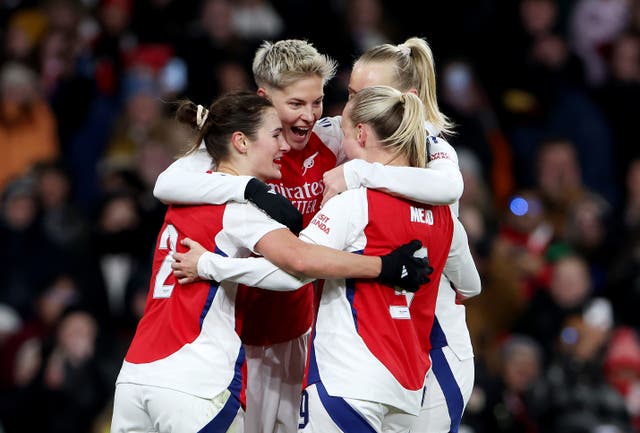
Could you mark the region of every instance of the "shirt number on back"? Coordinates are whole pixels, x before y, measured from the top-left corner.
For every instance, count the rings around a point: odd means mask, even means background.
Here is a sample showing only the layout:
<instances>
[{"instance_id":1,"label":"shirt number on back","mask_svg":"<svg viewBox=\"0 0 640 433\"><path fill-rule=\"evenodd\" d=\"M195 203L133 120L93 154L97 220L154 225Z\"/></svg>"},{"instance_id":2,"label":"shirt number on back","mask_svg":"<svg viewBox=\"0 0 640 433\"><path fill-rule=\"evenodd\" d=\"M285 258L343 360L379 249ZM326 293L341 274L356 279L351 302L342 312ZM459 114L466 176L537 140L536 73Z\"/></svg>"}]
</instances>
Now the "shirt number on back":
<instances>
[{"instance_id":1,"label":"shirt number on back","mask_svg":"<svg viewBox=\"0 0 640 433\"><path fill-rule=\"evenodd\" d=\"M160 237L158 248L162 254L164 252L164 258L160 267L156 274L153 293L153 298L169 298L171 295L175 284L175 280L173 276L171 265L174 261L173 254L176 250L178 236L178 232L173 225L168 224L163 231Z\"/></svg>"}]
</instances>

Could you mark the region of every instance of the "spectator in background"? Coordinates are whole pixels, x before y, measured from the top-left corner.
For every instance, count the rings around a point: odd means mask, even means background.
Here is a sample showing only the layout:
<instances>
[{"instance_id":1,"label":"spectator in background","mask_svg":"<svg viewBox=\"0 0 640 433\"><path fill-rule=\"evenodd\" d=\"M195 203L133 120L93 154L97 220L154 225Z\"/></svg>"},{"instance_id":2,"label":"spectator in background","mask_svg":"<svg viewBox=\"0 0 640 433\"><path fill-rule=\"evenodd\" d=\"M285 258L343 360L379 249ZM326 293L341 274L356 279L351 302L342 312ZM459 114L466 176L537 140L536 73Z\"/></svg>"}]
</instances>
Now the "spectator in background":
<instances>
[{"instance_id":1,"label":"spectator in background","mask_svg":"<svg viewBox=\"0 0 640 433\"><path fill-rule=\"evenodd\" d=\"M610 304L602 298L594 298L584 304L584 308L567 315L562 323L562 329L555 341L557 343L544 379L548 390L546 397L546 410L542 417L541 431L553 433L594 433L602 431L621 433L633 431L623 397L607 382L603 373L603 362L613 323Z\"/></svg>"},{"instance_id":2,"label":"spectator in background","mask_svg":"<svg viewBox=\"0 0 640 433\"><path fill-rule=\"evenodd\" d=\"M618 238L620 231L616 226L611 215L611 206L599 195L592 193L588 193L574 204L569 210L567 217L565 229L565 238L560 240L561 243L566 243L569 248L579 254L587 261L593 283L594 293L603 294L606 284L607 272L615 255L619 243Z\"/></svg>"},{"instance_id":3,"label":"spectator in background","mask_svg":"<svg viewBox=\"0 0 640 433\"><path fill-rule=\"evenodd\" d=\"M544 139L537 152L537 158L534 165L536 176L536 189L546 213L546 218L552 226L555 237L560 239L564 238L565 226L569 212L573 205L586 195L588 190L582 181L582 170L578 160L577 150L572 142L562 137Z\"/></svg>"},{"instance_id":4,"label":"spectator in background","mask_svg":"<svg viewBox=\"0 0 640 433\"><path fill-rule=\"evenodd\" d=\"M142 185L142 200L147 201L152 200L158 202L152 195L152 191L158 175L168 167L175 159L179 155L183 153L190 137L190 132L180 123L172 119L163 119L153 124L149 129L147 134L137 147L133 156L133 163L132 167L139 177Z\"/></svg>"},{"instance_id":5,"label":"spectator in background","mask_svg":"<svg viewBox=\"0 0 640 433\"><path fill-rule=\"evenodd\" d=\"M120 92L121 81L124 76L125 62L125 55L133 50L138 44L137 38L130 28L131 18L131 0L101 0L96 11L99 26L99 30L92 44L91 51L91 56L94 63L96 83L101 94L108 96L115 96Z\"/></svg>"},{"instance_id":6,"label":"spectator in background","mask_svg":"<svg viewBox=\"0 0 640 433\"><path fill-rule=\"evenodd\" d=\"M503 206L515 187L513 175L511 149L489 99L477 78L469 63L463 60L449 60L443 68L442 83L442 91L443 109L451 118L456 125L456 133L450 137L452 145L457 148L467 148L477 156L482 165L483 172L490 178L488 185L490 189L496 206Z\"/></svg>"},{"instance_id":7,"label":"spectator in background","mask_svg":"<svg viewBox=\"0 0 640 433\"><path fill-rule=\"evenodd\" d=\"M514 328L519 332L531 336L542 345L545 363L552 359L556 343L561 336L563 329L568 318L577 314L581 314L593 295L593 285L587 264L584 259L576 255L568 254L558 259L553 265L551 278L548 287L540 287L533 296L530 302L520 316Z\"/></svg>"},{"instance_id":8,"label":"spectator in background","mask_svg":"<svg viewBox=\"0 0 640 433\"><path fill-rule=\"evenodd\" d=\"M43 11L37 8L23 8L15 11L11 14L8 20L2 55L0 58L5 62L12 61L22 63L31 67L35 67L37 47L47 28L47 18Z\"/></svg>"},{"instance_id":9,"label":"spectator in background","mask_svg":"<svg viewBox=\"0 0 640 433\"><path fill-rule=\"evenodd\" d=\"M108 400L108 395L112 392L115 375L111 377L102 370L100 354L96 348L100 329L90 312L79 309L72 309L65 312L58 323L52 349L45 360L40 387L42 408L46 408L43 419L44 423L41 432L52 433L63 433L71 431L89 431L93 426L95 417L102 409Z\"/></svg>"},{"instance_id":10,"label":"spectator in background","mask_svg":"<svg viewBox=\"0 0 640 433\"><path fill-rule=\"evenodd\" d=\"M91 268L97 270L96 274L100 277L95 286L106 288L110 316L115 323L126 314L127 302L132 280L150 264L154 243L146 237L146 232L143 228L143 220L135 193L125 190L115 190L106 196L98 213L91 240L92 250L92 261Z\"/></svg>"},{"instance_id":11,"label":"spectator in background","mask_svg":"<svg viewBox=\"0 0 640 433\"><path fill-rule=\"evenodd\" d=\"M137 67L127 71L123 84L123 107L116 121L108 146L103 155L103 159L112 160L120 164L131 165L137 149L146 138L153 125L163 120L164 110L163 102L160 98L159 84L153 70L147 67Z\"/></svg>"},{"instance_id":12,"label":"spectator in background","mask_svg":"<svg viewBox=\"0 0 640 433\"><path fill-rule=\"evenodd\" d=\"M254 89L255 85L253 84L251 76L242 63L238 59L228 58L228 59L220 61L215 70L215 77L218 84L219 93L223 94L236 91L250 91Z\"/></svg>"},{"instance_id":13,"label":"spectator in background","mask_svg":"<svg viewBox=\"0 0 640 433\"><path fill-rule=\"evenodd\" d=\"M90 12L83 3L75 0L47 0L43 5L43 10L47 18L47 32L58 31L68 34L71 36L76 36L80 29L82 22L90 16Z\"/></svg>"},{"instance_id":14,"label":"spectator in background","mask_svg":"<svg viewBox=\"0 0 640 433\"><path fill-rule=\"evenodd\" d=\"M613 133L613 148L616 170L616 181L620 190L624 191L626 174L630 163L634 158L640 157L635 138L636 104L640 97L640 40L639 29L634 32L626 32L620 35L612 44L608 61L609 73L608 78L597 91L597 97Z\"/></svg>"},{"instance_id":15,"label":"spectator in background","mask_svg":"<svg viewBox=\"0 0 640 433\"><path fill-rule=\"evenodd\" d=\"M606 295L613 303L616 316L621 324L640 328L640 321L637 312L637 307L640 303L640 159L636 159L630 162L626 180L626 196L618 225L620 226L619 233L618 251L611 260L607 282Z\"/></svg>"},{"instance_id":16,"label":"spectator in background","mask_svg":"<svg viewBox=\"0 0 640 433\"><path fill-rule=\"evenodd\" d=\"M179 155L184 153L185 147L191 138L191 132L181 123L174 119L166 119L154 124L149 130L144 140L140 142L134 154L131 168L139 182L139 188L135 193L141 216L144 223L139 229L146 245L153 245L164 220L166 206L153 196L153 189L158 175L168 167L175 159ZM130 297L135 294L135 288L131 284L136 284L138 278L143 278L149 275L143 268L137 272L126 293L127 305L131 304ZM145 282L143 285L145 297L146 295L147 287Z\"/></svg>"},{"instance_id":17,"label":"spectator in background","mask_svg":"<svg viewBox=\"0 0 640 433\"><path fill-rule=\"evenodd\" d=\"M34 166L35 190L39 202L44 233L51 242L64 252L69 261L74 262L73 258L76 253L82 254L86 246L89 224L84 215L80 213L72 199L72 186L68 172L61 164L55 161L38 164Z\"/></svg>"},{"instance_id":18,"label":"spectator in background","mask_svg":"<svg viewBox=\"0 0 640 433\"><path fill-rule=\"evenodd\" d=\"M34 71L22 64L10 62L4 64L0 70L0 148L3 154L0 164L0 188L6 187L9 181L27 173L33 164L40 161L57 158L59 151L55 118L40 89L38 82L38 77Z\"/></svg>"},{"instance_id":19,"label":"spectator in background","mask_svg":"<svg viewBox=\"0 0 640 433\"><path fill-rule=\"evenodd\" d=\"M50 104L58 125L57 133L60 145L61 157L67 162L69 155L69 142L86 119L91 101L96 95L94 84L92 78L82 74L78 66L81 54L80 42L74 32L53 29L44 36L39 52L39 67L40 79L45 97Z\"/></svg>"},{"instance_id":20,"label":"spectator in background","mask_svg":"<svg viewBox=\"0 0 640 433\"><path fill-rule=\"evenodd\" d=\"M471 151L463 147L458 152L459 165L463 177L464 189L460 199L459 218L467 232L474 257L482 275L486 267L486 260L489 254L491 240L495 234L495 229L497 213L491 191L485 180L483 168L477 156Z\"/></svg>"},{"instance_id":21,"label":"spectator in background","mask_svg":"<svg viewBox=\"0 0 640 433\"><path fill-rule=\"evenodd\" d=\"M540 431L539 418L544 399L544 386L541 381L544 370L543 357L540 345L533 338L520 334L512 334L507 337L500 347L500 358L495 372L480 378L473 392L467 412L462 424L471 428L474 433L535 433Z\"/></svg>"},{"instance_id":22,"label":"spectator in background","mask_svg":"<svg viewBox=\"0 0 640 433\"><path fill-rule=\"evenodd\" d=\"M102 358L96 347L99 328L95 320L90 313L77 307L69 307L57 318L51 333L38 341L28 340L18 354L17 364L18 371L28 365L31 369L19 379L18 387L13 391L13 400L8 407L14 410L4 415L7 433L43 433L86 432L91 431L94 419L107 402L109 393L113 389L112 378L101 367ZM35 418L31 412L34 406L40 407L39 415Z\"/></svg>"},{"instance_id":23,"label":"spectator in background","mask_svg":"<svg viewBox=\"0 0 640 433\"><path fill-rule=\"evenodd\" d=\"M516 177L519 185L528 187L535 183L535 175L531 170L530 161L535 158L540 142L548 135L561 135L573 142L581 165L585 184L614 203L618 198L618 191L613 181L615 177L613 157L611 149L612 133L600 108L595 104L584 83L581 72L583 65L571 50L565 36L561 33L559 19L559 4L552 0L523 0L520 4L520 21L526 31L521 43L516 45L514 53L509 56L511 66L507 66L501 94L509 140L513 147Z\"/></svg>"},{"instance_id":24,"label":"spectator in background","mask_svg":"<svg viewBox=\"0 0 640 433\"><path fill-rule=\"evenodd\" d=\"M598 87L604 83L608 74L604 54L605 50L628 25L631 17L631 0L579 0L572 8L570 16L570 38L572 47L580 57L586 68L586 79L591 86Z\"/></svg>"},{"instance_id":25,"label":"spectator in background","mask_svg":"<svg viewBox=\"0 0 640 433\"><path fill-rule=\"evenodd\" d=\"M232 10L232 20L233 26L237 34L244 39L251 45L253 49L257 49L262 40L275 40L280 39L284 32L285 24L279 13L269 0L239 0L234 2Z\"/></svg>"},{"instance_id":26,"label":"spectator in background","mask_svg":"<svg viewBox=\"0 0 640 433\"><path fill-rule=\"evenodd\" d=\"M188 30L187 34L177 50L177 54L187 63L188 84L185 93L188 98L195 100L213 100L222 92L216 80L211 78L218 75L216 70L221 62L234 59L240 64L244 65L245 70L249 73L254 50L237 32L233 25L233 3L229 0L203 0L198 18Z\"/></svg>"},{"instance_id":27,"label":"spectator in background","mask_svg":"<svg viewBox=\"0 0 640 433\"><path fill-rule=\"evenodd\" d=\"M637 332L633 327L621 326L613 330L610 341L607 348L604 360L604 374L609 384L613 387L624 397L627 408L631 416L633 426L636 431L640 431L640 341Z\"/></svg>"},{"instance_id":28,"label":"spectator in background","mask_svg":"<svg viewBox=\"0 0 640 433\"><path fill-rule=\"evenodd\" d=\"M43 231L38 217L39 209L39 204L36 197L33 181L29 179L20 179L11 183L4 191L0 217L0 258L4 264L4 270L0 275L0 301L8 304L17 310L24 319L30 316L32 304L40 288L56 271L65 265L64 260L48 239ZM38 263L38 270L34 272L34 263Z\"/></svg>"},{"instance_id":29,"label":"spectator in background","mask_svg":"<svg viewBox=\"0 0 640 433\"><path fill-rule=\"evenodd\" d=\"M357 57L369 49L382 44L391 43L391 39L395 36L393 29L389 28L389 22L385 20L384 3L379 0L348 0L346 3L346 12L347 16L346 31L349 37L353 50L350 52Z\"/></svg>"},{"instance_id":30,"label":"spectator in background","mask_svg":"<svg viewBox=\"0 0 640 433\"><path fill-rule=\"evenodd\" d=\"M503 336L509 333L539 287L547 284L549 271L545 256L548 247L554 236L553 227L547 222L544 207L535 191L521 189L497 217L498 224L497 231L491 239L485 268L486 288L482 296L468 301L468 322L474 346L490 363L495 346Z\"/></svg>"},{"instance_id":31,"label":"spectator in background","mask_svg":"<svg viewBox=\"0 0 640 433\"><path fill-rule=\"evenodd\" d=\"M626 173L626 193L623 211L623 221L624 231L633 237L636 235L640 235L640 158L635 158L629 162L629 167Z\"/></svg>"}]
</instances>

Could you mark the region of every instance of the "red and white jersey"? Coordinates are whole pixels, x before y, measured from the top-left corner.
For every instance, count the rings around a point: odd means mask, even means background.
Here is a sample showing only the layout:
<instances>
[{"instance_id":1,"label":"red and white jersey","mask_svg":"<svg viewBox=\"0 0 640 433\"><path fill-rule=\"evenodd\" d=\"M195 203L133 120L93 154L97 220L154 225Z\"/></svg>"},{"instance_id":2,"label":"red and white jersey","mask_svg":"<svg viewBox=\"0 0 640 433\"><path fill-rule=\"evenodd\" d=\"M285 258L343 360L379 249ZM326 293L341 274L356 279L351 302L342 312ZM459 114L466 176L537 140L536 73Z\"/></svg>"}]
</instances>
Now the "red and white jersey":
<instances>
[{"instance_id":1,"label":"red and white jersey","mask_svg":"<svg viewBox=\"0 0 640 433\"><path fill-rule=\"evenodd\" d=\"M341 147L342 133L339 117L320 119L314 127L307 145L301 150L291 150L282 156L281 163L282 179L270 182L275 190L289 199L303 215L303 224L306 226L319 209L324 190L323 176L324 172L335 167L337 162L343 158ZM313 284L308 284L294 292L279 292L248 289L241 285L241 295L244 305L251 311L250 316L259 316L264 319L243 327L242 342L252 345L269 345L284 342L301 336L310 329L313 318ZM271 332L265 333L265 324L269 324Z\"/></svg>"},{"instance_id":2,"label":"red and white jersey","mask_svg":"<svg viewBox=\"0 0 640 433\"><path fill-rule=\"evenodd\" d=\"M327 171L334 168L338 164L344 161L345 157L341 144L343 135L341 128L341 117L327 117L319 120L315 124L308 143L303 150L291 150L282 156L282 179L275 181L269 181L276 191L288 198L298 209L303 214L303 226L307 225L319 210L324 191L323 174Z\"/></svg>"},{"instance_id":3,"label":"red and white jersey","mask_svg":"<svg viewBox=\"0 0 640 433\"><path fill-rule=\"evenodd\" d=\"M285 227L268 217L253 205L245 203L229 203L228 205L172 206L167 210L164 223L158 237L146 307L123 363L116 383L132 383L170 388L205 398L212 398L228 387L237 395L240 391L241 379L240 369L244 356L236 327L243 319L243 311L236 308L236 284L228 282L202 281L183 286L174 279L171 267L173 252L186 250L179 242L186 237L196 240L209 250L231 257L247 257L252 254L255 244L268 232Z\"/></svg>"},{"instance_id":4,"label":"red and white jersey","mask_svg":"<svg viewBox=\"0 0 640 433\"><path fill-rule=\"evenodd\" d=\"M384 166L378 163L371 163L361 160L351 160L344 165L344 176L349 189L361 186L385 190L423 203L440 204L454 203L450 205L455 215L458 216L459 199L463 190L463 181L456 151L428 121L424 126L428 134L429 162L426 169L405 167ZM436 321L431 334L428 338L433 347L443 347L448 345L461 360L473 357L473 349L466 321L466 313L465 306L456 300L460 297L468 298L479 294L481 289L479 277L470 253L465 253L463 270L451 276L446 272L440 280L436 310Z\"/></svg>"},{"instance_id":5,"label":"red and white jersey","mask_svg":"<svg viewBox=\"0 0 640 433\"><path fill-rule=\"evenodd\" d=\"M420 408L425 377L430 365L428 349L425 345L424 328L430 328L434 314L438 283L448 257L454 228L453 217L449 207L418 204L377 191L362 188L347 191L331 199L315 217L300 236L305 241L366 255L382 255L413 239L419 239L427 249L430 262L434 269L431 281L414 294L403 294L372 280L326 280L322 290L314 330L307 383L311 384L321 380L330 395L378 402L390 405L409 413L417 414Z\"/></svg>"}]
</instances>

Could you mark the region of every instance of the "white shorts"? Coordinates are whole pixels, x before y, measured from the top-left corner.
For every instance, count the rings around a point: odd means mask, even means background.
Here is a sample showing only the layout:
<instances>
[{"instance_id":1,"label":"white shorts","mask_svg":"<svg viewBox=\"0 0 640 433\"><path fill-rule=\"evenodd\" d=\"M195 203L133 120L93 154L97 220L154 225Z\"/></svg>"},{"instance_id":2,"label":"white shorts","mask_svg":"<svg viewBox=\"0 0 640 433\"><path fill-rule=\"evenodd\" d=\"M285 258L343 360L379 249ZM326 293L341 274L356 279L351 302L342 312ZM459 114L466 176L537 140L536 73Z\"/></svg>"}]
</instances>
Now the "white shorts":
<instances>
[{"instance_id":1,"label":"white shorts","mask_svg":"<svg viewBox=\"0 0 640 433\"><path fill-rule=\"evenodd\" d=\"M416 416L401 411L388 405L369 401L329 396L321 382L309 386L303 391L300 412L300 433L404 433L409 432L412 425L416 421Z\"/></svg>"},{"instance_id":2,"label":"white shorts","mask_svg":"<svg viewBox=\"0 0 640 433\"><path fill-rule=\"evenodd\" d=\"M473 358L460 360L449 347L446 346L442 348L432 349L430 353L432 365L425 382L425 396L421 411L417 420L411 431L413 433L457 433L464 410L472 392L474 383L475 367Z\"/></svg>"},{"instance_id":3,"label":"white shorts","mask_svg":"<svg viewBox=\"0 0 640 433\"><path fill-rule=\"evenodd\" d=\"M301 394L307 354L307 347L310 331L293 340L268 346L244 346L247 365L245 429L245 433L297 433L297 428Z\"/></svg>"},{"instance_id":4,"label":"white shorts","mask_svg":"<svg viewBox=\"0 0 640 433\"><path fill-rule=\"evenodd\" d=\"M124 383L120 383L116 387L111 428L111 433L149 433L153 432L170 433L198 432L217 433L243 433L243 413L238 400L227 389L212 399L206 399L178 391L159 387Z\"/></svg>"}]
</instances>

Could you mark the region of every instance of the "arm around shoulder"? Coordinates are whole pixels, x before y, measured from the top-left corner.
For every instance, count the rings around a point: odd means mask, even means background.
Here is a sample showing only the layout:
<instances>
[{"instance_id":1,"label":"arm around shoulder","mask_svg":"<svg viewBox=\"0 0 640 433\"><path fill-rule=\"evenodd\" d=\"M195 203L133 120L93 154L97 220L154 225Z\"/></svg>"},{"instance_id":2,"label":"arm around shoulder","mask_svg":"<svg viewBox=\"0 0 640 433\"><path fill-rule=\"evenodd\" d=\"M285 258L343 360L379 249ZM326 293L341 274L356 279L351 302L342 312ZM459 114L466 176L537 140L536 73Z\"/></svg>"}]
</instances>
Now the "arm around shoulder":
<instances>
[{"instance_id":1,"label":"arm around shoulder","mask_svg":"<svg viewBox=\"0 0 640 433\"><path fill-rule=\"evenodd\" d=\"M379 189L390 193L394 195L403 197L423 203L438 205L446 205L451 204L458 200L462 194L463 188L463 178L456 164L449 160L431 162L427 168L387 166L377 163L371 163L361 160L353 160L344 164L344 175L347 188L351 189L363 186L374 189Z\"/></svg>"},{"instance_id":2,"label":"arm around shoulder","mask_svg":"<svg viewBox=\"0 0 640 433\"><path fill-rule=\"evenodd\" d=\"M182 157L175 161L157 177L153 192L154 197L166 204L222 204L230 201L245 202L244 192L251 176L231 176L213 172L207 173L211 169L212 161L207 152L200 149L193 153Z\"/></svg>"}]
</instances>

